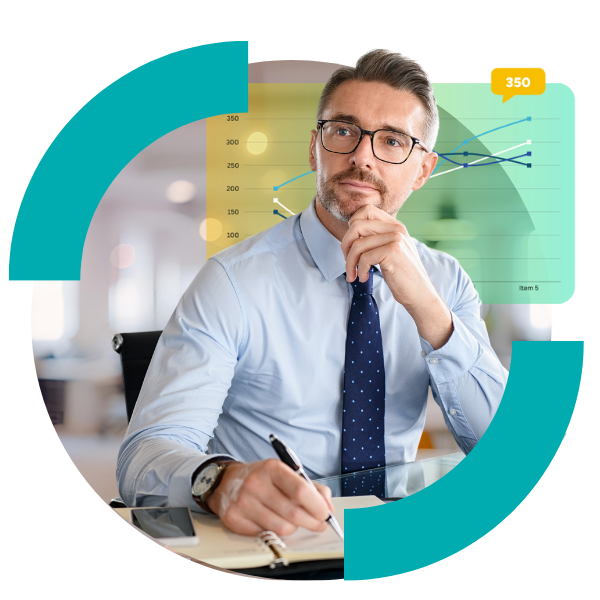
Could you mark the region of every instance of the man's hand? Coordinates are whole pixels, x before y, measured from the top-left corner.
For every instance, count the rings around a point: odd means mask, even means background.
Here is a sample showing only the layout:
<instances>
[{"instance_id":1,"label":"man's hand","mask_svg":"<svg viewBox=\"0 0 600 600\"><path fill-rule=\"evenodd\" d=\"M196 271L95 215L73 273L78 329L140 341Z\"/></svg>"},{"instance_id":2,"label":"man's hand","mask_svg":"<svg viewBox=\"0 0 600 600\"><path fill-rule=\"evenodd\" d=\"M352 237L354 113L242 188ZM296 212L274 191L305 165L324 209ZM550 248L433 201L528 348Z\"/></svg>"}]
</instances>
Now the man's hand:
<instances>
[{"instance_id":1,"label":"man's hand","mask_svg":"<svg viewBox=\"0 0 600 600\"><path fill-rule=\"evenodd\" d=\"M228 465L221 481L213 493L209 496L207 503L211 510L218 515L223 523L234 532L246 535L256 535L267 529L279 535L290 535L300 526L313 531L324 531L327 527L326 520L333 509L330 488L316 483L318 491L310 484L281 461L274 459L246 464L235 463Z\"/></svg>"},{"instance_id":2,"label":"man's hand","mask_svg":"<svg viewBox=\"0 0 600 600\"><path fill-rule=\"evenodd\" d=\"M347 280L351 282L358 276L361 283L367 280L370 267L378 264L382 274L395 299L406 308L415 321L420 335L429 342L434 349L442 347L449 339L453 330L451 314L431 282L415 246L403 224L387 213L371 205L366 205L357 210L349 220L349 228L340 245L346 259Z\"/></svg>"}]
</instances>

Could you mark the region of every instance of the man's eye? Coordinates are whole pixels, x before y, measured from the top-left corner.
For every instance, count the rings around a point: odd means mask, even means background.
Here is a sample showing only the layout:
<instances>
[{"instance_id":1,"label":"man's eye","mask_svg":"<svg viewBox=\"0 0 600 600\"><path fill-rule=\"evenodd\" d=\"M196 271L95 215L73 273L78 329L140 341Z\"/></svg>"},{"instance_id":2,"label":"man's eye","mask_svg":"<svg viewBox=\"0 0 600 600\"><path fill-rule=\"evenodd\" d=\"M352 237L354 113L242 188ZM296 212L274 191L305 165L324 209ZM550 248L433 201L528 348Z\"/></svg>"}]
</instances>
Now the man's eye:
<instances>
[{"instance_id":1,"label":"man's eye","mask_svg":"<svg viewBox=\"0 0 600 600\"><path fill-rule=\"evenodd\" d=\"M406 140L403 138L395 136L388 136L385 141L386 144L392 147L398 147L396 148L402 147L406 144Z\"/></svg>"},{"instance_id":2,"label":"man's eye","mask_svg":"<svg viewBox=\"0 0 600 600\"><path fill-rule=\"evenodd\" d=\"M339 128L336 130L336 134L342 136L346 136L350 135L350 132L348 128Z\"/></svg>"}]
</instances>

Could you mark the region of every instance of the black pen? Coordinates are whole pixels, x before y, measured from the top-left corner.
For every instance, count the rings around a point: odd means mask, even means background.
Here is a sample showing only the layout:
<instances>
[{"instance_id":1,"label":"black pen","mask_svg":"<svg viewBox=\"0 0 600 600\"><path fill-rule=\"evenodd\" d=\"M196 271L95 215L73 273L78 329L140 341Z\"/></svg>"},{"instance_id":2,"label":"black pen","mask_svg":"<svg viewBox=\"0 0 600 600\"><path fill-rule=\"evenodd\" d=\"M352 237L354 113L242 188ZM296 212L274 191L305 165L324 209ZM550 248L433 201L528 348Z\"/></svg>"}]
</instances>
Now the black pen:
<instances>
[{"instance_id":1,"label":"black pen","mask_svg":"<svg viewBox=\"0 0 600 600\"><path fill-rule=\"evenodd\" d=\"M270 436L270 440L277 454L282 461L312 485L316 489L314 482L308 477L300 461L293 451L288 447L278 438L272 434ZM334 515L330 513L328 518L326 520L342 540L344 539L343 532L339 524Z\"/></svg>"}]
</instances>

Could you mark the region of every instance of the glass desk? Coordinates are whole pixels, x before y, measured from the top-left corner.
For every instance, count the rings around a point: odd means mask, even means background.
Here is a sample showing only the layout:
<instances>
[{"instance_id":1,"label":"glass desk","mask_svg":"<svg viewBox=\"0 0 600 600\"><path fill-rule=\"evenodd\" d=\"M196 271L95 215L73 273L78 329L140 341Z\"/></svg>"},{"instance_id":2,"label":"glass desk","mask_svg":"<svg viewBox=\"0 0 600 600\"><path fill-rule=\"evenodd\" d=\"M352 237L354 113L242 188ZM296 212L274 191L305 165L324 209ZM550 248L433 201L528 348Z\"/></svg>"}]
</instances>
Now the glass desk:
<instances>
[{"instance_id":1,"label":"glass desk","mask_svg":"<svg viewBox=\"0 0 600 600\"><path fill-rule=\"evenodd\" d=\"M340 475L314 480L331 488L333 497L352 495L375 495L384 500L390 501L404 498L421 490L439 480L456 466L465 456L462 452L426 459L410 463L394 465L344 475Z\"/></svg>"}]
</instances>

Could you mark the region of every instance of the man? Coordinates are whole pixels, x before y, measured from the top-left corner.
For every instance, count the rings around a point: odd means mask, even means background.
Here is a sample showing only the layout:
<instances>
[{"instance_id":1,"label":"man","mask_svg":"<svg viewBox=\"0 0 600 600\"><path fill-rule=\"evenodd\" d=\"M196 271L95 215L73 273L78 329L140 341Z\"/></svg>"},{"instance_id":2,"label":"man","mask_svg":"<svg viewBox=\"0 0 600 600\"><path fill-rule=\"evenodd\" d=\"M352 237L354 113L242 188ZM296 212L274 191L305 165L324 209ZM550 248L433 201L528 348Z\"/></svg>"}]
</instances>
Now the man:
<instances>
[{"instance_id":1,"label":"man","mask_svg":"<svg viewBox=\"0 0 600 600\"><path fill-rule=\"evenodd\" d=\"M429 385L450 429L461 448L468 453L484 433L502 397L507 375L490 347L475 288L456 260L412 239L396 215L411 192L420 188L432 173L438 156L432 151L439 125L434 93L421 67L398 54L375 50L358 60L357 67L337 70L324 89L309 149L310 166L317 174L317 196L306 211L211 258L186 291L160 339L120 453L117 471L121 496L130 505L185 505L214 512L234 531L250 535L268 529L285 536L300 526L320 532L331 507L329 488L320 487L318 492L274 456L268 434L278 435L296 451L312 478L413 461L423 427Z\"/></svg>"}]
</instances>

